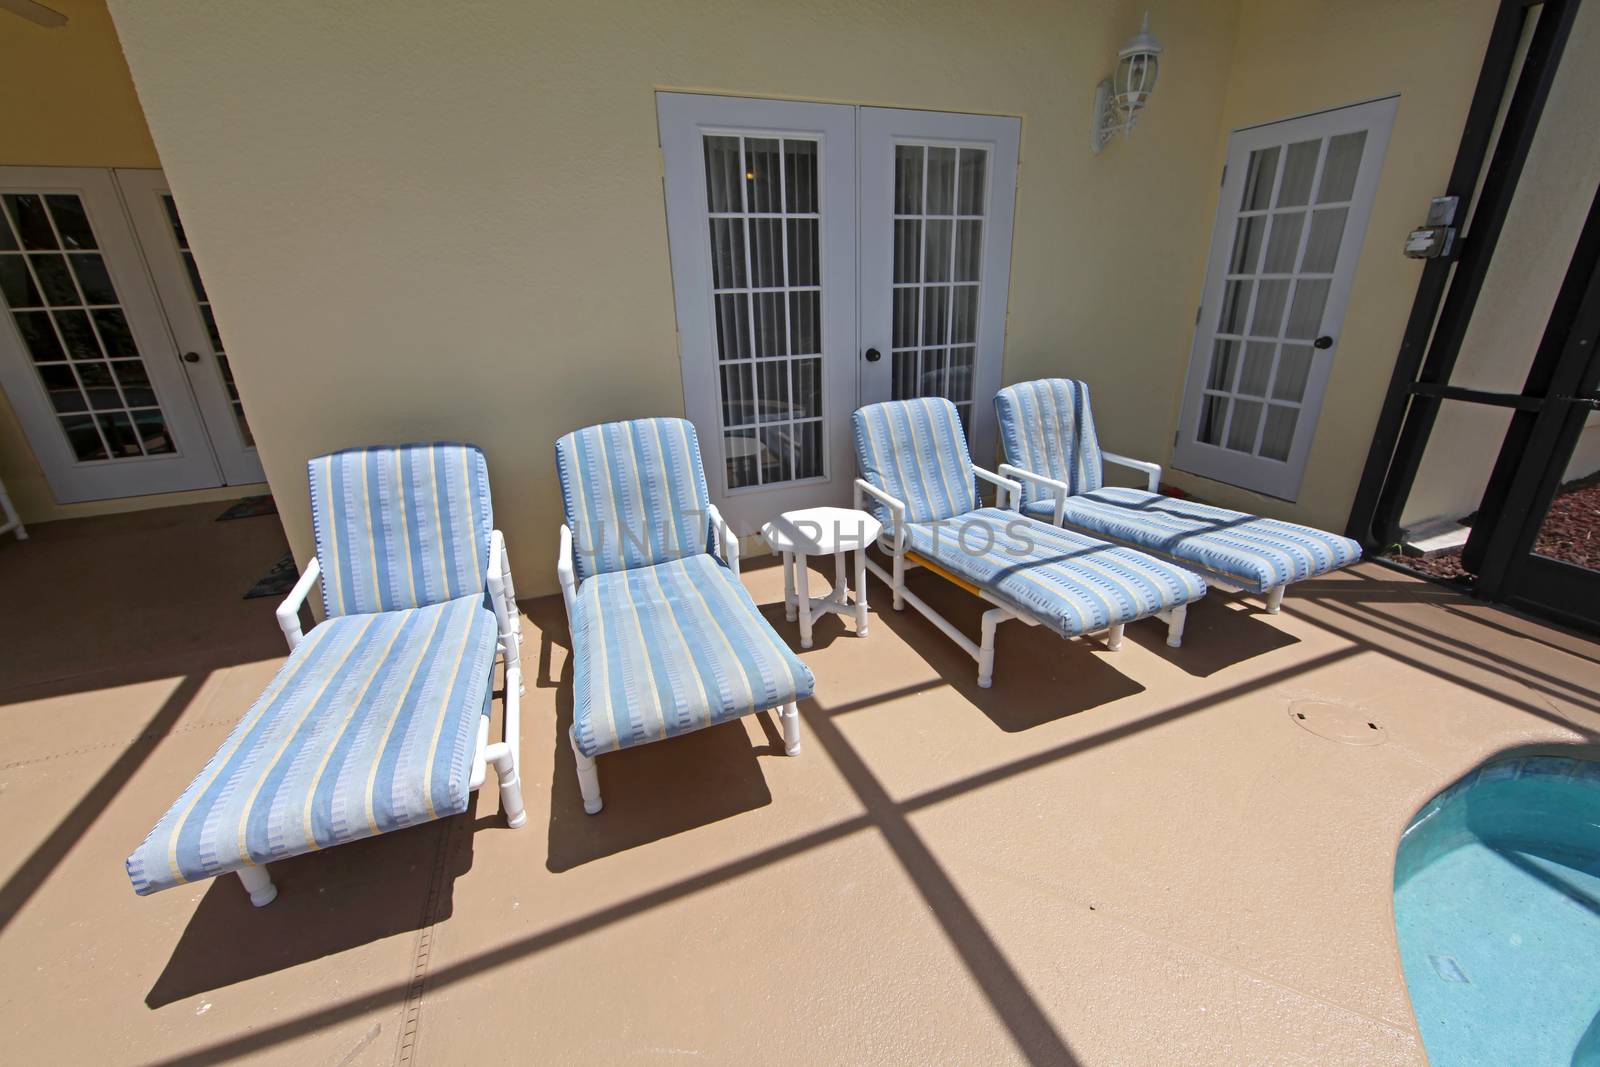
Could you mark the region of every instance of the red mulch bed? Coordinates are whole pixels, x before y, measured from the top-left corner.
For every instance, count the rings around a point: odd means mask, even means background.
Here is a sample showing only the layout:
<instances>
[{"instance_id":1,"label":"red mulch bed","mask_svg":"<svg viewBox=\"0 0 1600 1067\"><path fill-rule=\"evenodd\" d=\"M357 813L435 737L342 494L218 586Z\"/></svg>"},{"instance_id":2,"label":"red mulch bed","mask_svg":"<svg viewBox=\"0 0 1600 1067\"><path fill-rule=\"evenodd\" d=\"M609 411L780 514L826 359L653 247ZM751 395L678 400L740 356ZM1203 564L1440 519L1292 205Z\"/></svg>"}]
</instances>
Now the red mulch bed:
<instances>
[{"instance_id":1,"label":"red mulch bed","mask_svg":"<svg viewBox=\"0 0 1600 1067\"><path fill-rule=\"evenodd\" d=\"M1562 487L1554 498L1534 545L1536 554L1600 571L1600 471ZM1448 580L1470 580L1470 575L1462 568L1459 549L1426 557L1407 556L1394 552L1387 557L1408 568L1436 578Z\"/></svg>"},{"instance_id":2,"label":"red mulch bed","mask_svg":"<svg viewBox=\"0 0 1600 1067\"><path fill-rule=\"evenodd\" d=\"M1535 542L1534 551L1539 554L1591 569L1600 569L1600 472L1563 488L1554 500Z\"/></svg>"}]
</instances>

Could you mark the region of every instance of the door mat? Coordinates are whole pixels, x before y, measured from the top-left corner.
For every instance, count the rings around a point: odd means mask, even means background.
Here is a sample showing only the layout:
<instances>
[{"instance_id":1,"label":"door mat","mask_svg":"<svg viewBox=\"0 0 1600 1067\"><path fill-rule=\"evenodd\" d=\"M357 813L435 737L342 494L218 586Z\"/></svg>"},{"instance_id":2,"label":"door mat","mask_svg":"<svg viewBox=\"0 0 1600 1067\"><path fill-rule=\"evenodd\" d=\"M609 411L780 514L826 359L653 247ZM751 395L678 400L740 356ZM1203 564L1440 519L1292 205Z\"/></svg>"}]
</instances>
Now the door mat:
<instances>
[{"instance_id":1,"label":"door mat","mask_svg":"<svg viewBox=\"0 0 1600 1067\"><path fill-rule=\"evenodd\" d=\"M269 494L244 498L230 505L215 521L222 521L269 515L277 515L277 511L273 497Z\"/></svg>"},{"instance_id":2,"label":"door mat","mask_svg":"<svg viewBox=\"0 0 1600 1067\"><path fill-rule=\"evenodd\" d=\"M299 576L292 554L288 552L272 566L265 575L244 594L245 599L268 597L277 597L285 595L293 588Z\"/></svg>"}]
</instances>

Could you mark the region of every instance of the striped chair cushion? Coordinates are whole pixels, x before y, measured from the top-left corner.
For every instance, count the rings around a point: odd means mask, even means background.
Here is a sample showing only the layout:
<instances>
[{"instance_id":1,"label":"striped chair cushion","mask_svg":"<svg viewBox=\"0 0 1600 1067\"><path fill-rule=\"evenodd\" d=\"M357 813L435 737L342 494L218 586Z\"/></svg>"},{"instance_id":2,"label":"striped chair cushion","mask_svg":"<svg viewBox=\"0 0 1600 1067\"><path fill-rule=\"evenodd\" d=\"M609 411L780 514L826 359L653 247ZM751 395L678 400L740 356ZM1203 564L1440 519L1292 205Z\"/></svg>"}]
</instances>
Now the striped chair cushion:
<instances>
[{"instance_id":1,"label":"striped chair cushion","mask_svg":"<svg viewBox=\"0 0 1600 1067\"><path fill-rule=\"evenodd\" d=\"M492 520L486 460L477 446L454 444L414 445L347 450L313 459L308 463L313 525L322 578L323 599L328 617L420 607L484 591Z\"/></svg>"},{"instance_id":2,"label":"striped chair cushion","mask_svg":"<svg viewBox=\"0 0 1600 1067\"><path fill-rule=\"evenodd\" d=\"M1197 569L1255 593L1336 570L1362 558L1359 544L1353 540L1304 526L1240 513L1191 501L1174 499L1138 489L1110 487L1092 493L1068 498L1063 523L1093 535L1129 545ZM1026 509L1050 517L1052 505L1042 504Z\"/></svg>"},{"instance_id":3,"label":"striped chair cushion","mask_svg":"<svg viewBox=\"0 0 1600 1067\"><path fill-rule=\"evenodd\" d=\"M1020 383L1001 390L994 399L1004 449L1009 464L1066 483L1073 494L1099 489L1103 483L1103 461L1094 425L1087 384L1071 379L1045 379ZM1035 483L1022 480L1025 505L1053 499L1049 492Z\"/></svg>"},{"instance_id":4,"label":"striped chair cushion","mask_svg":"<svg viewBox=\"0 0 1600 1067\"><path fill-rule=\"evenodd\" d=\"M697 438L692 423L676 418L652 418L592 426L564 435L557 443L557 464L567 523L573 535L575 568L578 578L664 562L709 551L708 495Z\"/></svg>"},{"instance_id":5,"label":"striped chair cushion","mask_svg":"<svg viewBox=\"0 0 1600 1067\"><path fill-rule=\"evenodd\" d=\"M809 696L814 688L812 675L762 616L738 579L710 554L700 554L651 566L600 574L581 584L572 618L575 664L575 735L580 751L592 756L700 729L726 720Z\"/></svg>"},{"instance_id":6,"label":"striped chair cushion","mask_svg":"<svg viewBox=\"0 0 1600 1067\"><path fill-rule=\"evenodd\" d=\"M141 894L387 832L466 810L479 718L488 711L496 643L496 619L478 594L416 609L333 618L312 629L202 771L126 862L136 892Z\"/></svg>"},{"instance_id":7,"label":"striped chair cushion","mask_svg":"<svg viewBox=\"0 0 1600 1067\"><path fill-rule=\"evenodd\" d=\"M910 551L1068 637L1094 632L1199 599L1207 589L1201 577L1137 551L1119 547L1006 510L985 507L949 522L907 525Z\"/></svg>"},{"instance_id":8,"label":"striped chair cushion","mask_svg":"<svg viewBox=\"0 0 1600 1067\"><path fill-rule=\"evenodd\" d=\"M852 418L859 473L869 483L906 503L906 523L937 521L966 513L975 507L977 502L967 439L954 404L940 396L872 404L856 410ZM871 503L872 512L886 525L892 520L887 508L878 503Z\"/></svg>"}]
</instances>

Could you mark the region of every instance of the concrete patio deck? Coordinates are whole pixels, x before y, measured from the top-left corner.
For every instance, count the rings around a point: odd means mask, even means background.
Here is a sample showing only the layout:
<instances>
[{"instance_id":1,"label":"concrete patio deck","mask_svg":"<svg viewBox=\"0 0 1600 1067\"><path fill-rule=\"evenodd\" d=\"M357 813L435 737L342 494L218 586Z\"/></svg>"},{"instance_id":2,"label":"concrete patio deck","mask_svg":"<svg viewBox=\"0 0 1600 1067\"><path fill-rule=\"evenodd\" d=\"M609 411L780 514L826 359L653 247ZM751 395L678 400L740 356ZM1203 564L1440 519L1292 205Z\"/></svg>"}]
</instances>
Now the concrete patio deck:
<instances>
[{"instance_id":1,"label":"concrete patio deck","mask_svg":"<svg viewBox=\"0 0 1600 1067\"><path fill-rule=\"evenodd\" d=\"M802 704L804 753L788 759L769 716L600 759L605 812L585 817L564 732L571 713L571 665L559 597L527 601L522 775L530 823L506 830L491 788L460 818L274 865L278 901L254 911L234 877L136 898L121 862L219 743L285 655L270 601L239 598L285 549L275 518L213 523L218 504L37 526L27 544L0 538L0 759L0 1003L12 1062L388 1064L392 1063L819 1062L1400 1064L1424 1062L1399 967L1390 907L1393 851L1404 823L1429 796L1488 755L1519 745L1593 743L1600 733L1600 647L1374 565L1295 587L1275 618L1251 601L1214 594L1192 610L1183 649L1166 649L1160 624L1133 624L1121 652L1012 624L1001 628L994 688L977 689L973 664L913 611L896 615L875 583L871 636L857 640L837 616L820 621L806 661L817 674L817 698ZM1290 718L1295 701L1359 711L1383 743L1351 746L1313 735ZM976 633L978 602L927 574L914 579L929 600ZM745 581L785 637L779 569L753 559ZM524 588L554 567L509 547Z\"/></svg>"}]
</instances>

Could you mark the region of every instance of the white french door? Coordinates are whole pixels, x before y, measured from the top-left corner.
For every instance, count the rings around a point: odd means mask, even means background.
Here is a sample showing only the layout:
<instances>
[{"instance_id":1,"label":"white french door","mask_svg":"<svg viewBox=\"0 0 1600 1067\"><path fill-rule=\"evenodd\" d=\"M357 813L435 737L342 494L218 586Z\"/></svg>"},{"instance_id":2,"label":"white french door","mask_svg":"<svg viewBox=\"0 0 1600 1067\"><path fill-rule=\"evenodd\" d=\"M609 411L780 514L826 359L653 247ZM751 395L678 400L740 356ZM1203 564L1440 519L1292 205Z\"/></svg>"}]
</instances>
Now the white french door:
<instances>
[{"instance_id":1,"label":"white french door","mask_svg":"<svg viewBox=\"0 0 1600 1067\"><path fill-rule=\"evenodd\" d=\"M1180 418L1173 465L1181 469L1289 501L1298 495L1326 386L1338 351L1338 338L1398 100L1389 98L1234 132L1231 139Z\"/></svg>"},{"instance_id":2,"label":"white french door","mask_svg":"<svg viewBox=\"0 0 1600 1067\"><path fill-rule=\"evenodd\" d=\"M700 435L712 498L738 531L748 534L784 510L849 501L854 468L850 415L859 404L899 397L945 395L957 403L980 458L993 448L992 397L999 385L1020 121L1011 119L659 92L658 113L686 413Z\"/></svg>"},{"instance_id":3,"label":"white french door","mask_svg":"<svg viewBox=\"0 0 1600 1067\"><path fill-rule=\"evenodd\" d=\"M991 466L996 433L993 399L1000 386L1020 129L1016 118L869 108L860 108L861 332L865 354L861 369L860 403L940 395L953 401L962 417L976 462Z\"/></svg>"},{"instance_id":4,"label":"white french door","mask_svg":"<svg viewBox=\"0 0 1600 1067\"><path fill-rule=\"evenodd\" d=\"M145 259L156 246L143 231L137 232L112 172L98 169L3 167L0 176L0 381L58 502L67 503L216 486L261 480L259 463L218 466L226 449L214 446L211 428L220 412L202 411L193 382L210 368L186 363L171 326L175 311L199 314L192 306L164 302L150 271L183 272L182 260Z\"/></svg>"},{"instance_id":5,"label":"white french door","mask_svg":"<svg viewBox=\"0 0 1600 1067\"><path fill-rule=\"evenodd\" d=\"M172 194L161 170L121 169L115 175L192 390L206 425L208 436L227 484L243 484L264 481L264 474L208 296Z\"/></svg>"},{"instance_id":6,"label":"white french door","mask_svg":"<svg viewBox=\"0 0 1600 1067\"><path fill-rule=\"evenodd\" d=\"M712 499L737 531L746 535L783 510L838 502L841 473L850 468L849 416L855 395L856 288L854 203L856 172L853 108L805 103L658 93L658 109L686 415L698 429Z\"/></svg>"}]
</instances>

